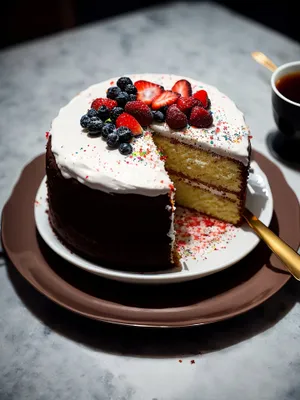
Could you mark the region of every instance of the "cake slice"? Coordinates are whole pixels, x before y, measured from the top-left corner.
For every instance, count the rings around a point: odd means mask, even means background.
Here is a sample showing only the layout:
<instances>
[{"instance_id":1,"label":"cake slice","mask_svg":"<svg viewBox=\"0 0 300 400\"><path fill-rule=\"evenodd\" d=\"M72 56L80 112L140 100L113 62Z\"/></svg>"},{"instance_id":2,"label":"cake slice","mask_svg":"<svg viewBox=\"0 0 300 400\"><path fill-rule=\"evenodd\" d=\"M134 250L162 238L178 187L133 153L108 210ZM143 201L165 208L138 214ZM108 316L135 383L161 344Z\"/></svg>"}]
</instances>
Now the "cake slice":
<instances>
[{"instance_id":1,"label":"cake slice","mask_svg":"<svg viewBox=\"0 0 300 400\"><path fill-rule=\"evenodd\" d=\"M248 128L245 123L243 115L229 98L211 86L189 79L193 92L197 98L197 93L206 96L203 100L206 109L202 110L197 122L197 115L189 114L189 123L182 129L172 129L167 122L159 123L152 123L151 128L154 133L154 142L166 157L165 166L176 189L176 204L192 209L233 224L239 226L242 222L242 215L245 201L247 180L250 158L250 145ZM211 114L211 121L203 121L203 125L210 125L205 127L192 126L193 122L200 124L202 115L207 115Z\"/></svg>"}]
</instances>

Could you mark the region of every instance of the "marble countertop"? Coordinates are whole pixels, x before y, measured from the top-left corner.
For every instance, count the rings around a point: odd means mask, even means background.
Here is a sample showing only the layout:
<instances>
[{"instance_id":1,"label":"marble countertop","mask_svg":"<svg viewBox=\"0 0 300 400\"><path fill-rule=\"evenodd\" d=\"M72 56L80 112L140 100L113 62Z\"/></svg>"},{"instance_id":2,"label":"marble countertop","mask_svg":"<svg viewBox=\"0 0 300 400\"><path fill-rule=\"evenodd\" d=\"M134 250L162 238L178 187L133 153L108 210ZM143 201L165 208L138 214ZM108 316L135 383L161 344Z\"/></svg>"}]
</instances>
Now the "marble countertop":
<instances>
[{"instance_id":1,"label":"marble countertop","mask_svg":"<svg viewBox=\"0 0 300 400\"><path fill-rule=\"evenodd\" d=\"M209 326L174 331L139 329L111 326L82 318L59 307L38 293L0 256L0 400L7 400L199 400L241 399L246 400L295 400L300 398L299 374L300 370L300 285L293 279L279 292L261 306L235 319ZM0 128L0 205L2 209L24 165L45 149L45 134L59 109L79 91L98 81L133 72L167 72L189 76L217 86L231 97L244 112L253 136L253 146L280 166L288 182L300 199L300 184L299 173L282 165L271 157L265 143L266 137L274 128L270 99L270 73L251 59L250 52L257 49L265 52L279 64L300 58L300 45L276 33L213 4L195 3L178 3L128 14L26 44L0 52L0 101L1 105Z\"/></svg>"}]
</instances>

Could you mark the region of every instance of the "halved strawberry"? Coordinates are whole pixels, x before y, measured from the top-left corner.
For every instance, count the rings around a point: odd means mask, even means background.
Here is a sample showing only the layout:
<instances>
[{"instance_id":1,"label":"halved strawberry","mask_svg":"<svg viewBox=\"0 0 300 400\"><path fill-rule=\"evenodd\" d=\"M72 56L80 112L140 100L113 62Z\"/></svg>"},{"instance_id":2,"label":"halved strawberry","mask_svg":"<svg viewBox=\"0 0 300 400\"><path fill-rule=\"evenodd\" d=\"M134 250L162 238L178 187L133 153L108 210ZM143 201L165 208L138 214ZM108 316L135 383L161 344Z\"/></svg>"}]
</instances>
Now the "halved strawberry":
<instances>
[{"instance_id":1,"label":"halved strawberry","mask_svg":"<svg viewBox=\"0 0 300 400\"><path fill-rule=\"evenodd\" d=\"M207 128L211 126L213 122L213 118L211 113L202 107L196 106L192 109L189 120L190 124L190 125L201 128Z\"/></svg>"},{"instance_id":2,"label":"halved strawberry","mask_svg":"<svg viewBox=\"0 0 300 400\"><path fill-rule=\"evenodd\" d=\"M143 80L139 80L134 83L135 88L136 86L137 92L137 100L143 101L145 103L150 106L154 98L163 92L163 88L159 85L148 81Z\"/></svg>"},{"instance_id":3,"label":"halved strawberry","mask_svg":"<svg viewBox=\"0 0 300 400\"><path fill-rule=\"evenodd\" d=\"M207 92L204 90L200 90L193 94L194 95L192 96L201 101L203 107L206 108L209 106L209 100Z\"/></svg>"},{"instance_id":4,"label":"halved strawberry","mask_svg":"<svg viewBox=\"0 0 300 400\"><path fill-rule=\"evenodd\" d=\"M157 110L162 107L167 106L169 106L175 103L180 96L180 94L173 92L169 90L166 90L154 98L151 106L153 110Z\"/></svg>"},{"instance_id":5,"label":"halved strawberry","mask_svg":"<svg viewBox=\"0 0 300 400\"><path fill-rule=\"evenodd\" d=\"M191 96L192 97L179 97L176 104L179 109L187 115L189 115L191 109L195 106L202 106L202 103L197 99Z\"/></svg>"},{"instance_id":6,"label":"halved strawberry","mask_svg":"<svg viewBox=\"0 0 300 400\"><path fill-rule=\"evenodd\" d=\"M171 90L180 94L181 96L186 97L190 97L192 94L192 88L190 82L184 79L180 80L178 80L173 86Z\"/></svg>"},{"instance_id":7,"label":"halved strawberry","mask_svg":"<svg viewBox=\"0 0 300 400\"><path fill-rule=\"evenodd\" d=\"M153 119L153 116L150 107L143 102L138 100L136 101L130 101L126 104L125 108L125 112L135 117L139 123L143 126L145 126L150 125Z\"/></svg>"},{"instance_id":8,"label":"halved strawberry","mask_svg":"<svg viewBox=\"0 0 300 400\"><path fill-rule=\"evenodd\" d=\"M96 110L97 110L102 106L104 105L105 106L109 109L111 109L118 106L117 102L114 100L106 98L97 98L92 102L91 107L92 108Z\"/></svg>"},{"instance_id":9,"label":"halved strawberry","mask_svg":"<svg viewBox=\"0 0 300 400\"><path fill-rule=\"evenodd\" d=\"M136 136L140 135L143 133L143 129L137 120L131 115L127 113L123 113L117 118L116 123L116 128L118 128L122 126L124 126L128 128L132 131L133 135Z\"/></svg>"}]
</instances>

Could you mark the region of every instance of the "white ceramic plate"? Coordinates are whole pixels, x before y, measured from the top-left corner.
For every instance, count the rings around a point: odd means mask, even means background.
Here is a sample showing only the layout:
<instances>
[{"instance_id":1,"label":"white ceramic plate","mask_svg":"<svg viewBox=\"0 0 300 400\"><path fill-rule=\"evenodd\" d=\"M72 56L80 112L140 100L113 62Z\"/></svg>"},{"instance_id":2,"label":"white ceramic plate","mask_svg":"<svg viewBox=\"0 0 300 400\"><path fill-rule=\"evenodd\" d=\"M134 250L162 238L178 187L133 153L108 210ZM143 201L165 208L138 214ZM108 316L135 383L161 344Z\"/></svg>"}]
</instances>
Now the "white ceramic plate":
<instances>
[{"instance_id":1,"label":"white ceramic plate","mask_svg":"<svg viewBox=\"0 0 300 400\"><path fill-rule=\"evenodd\" d=\"M182 270L172 270L153 273L146 273L127 272L105 268L100 265L90 262L68 250L57 238L53 232L49 222L47 211L48 206L47 201L46 178L44 178L37 193L35 204L35 218L38 231L48 246L64 259L77 266L88 271L110 279L135 283L171 283L195 279L215 273L232 265L244 257L253 250L260 240L246 224L239 228L205 217L198 213L177 208L176 227L179 237L179 251L182 256ZM266 177L256 162L252 161L247 193L247 206L264 224L269 225L273 212L273 200L271 191Z\"/></svg>"}]
</instances>

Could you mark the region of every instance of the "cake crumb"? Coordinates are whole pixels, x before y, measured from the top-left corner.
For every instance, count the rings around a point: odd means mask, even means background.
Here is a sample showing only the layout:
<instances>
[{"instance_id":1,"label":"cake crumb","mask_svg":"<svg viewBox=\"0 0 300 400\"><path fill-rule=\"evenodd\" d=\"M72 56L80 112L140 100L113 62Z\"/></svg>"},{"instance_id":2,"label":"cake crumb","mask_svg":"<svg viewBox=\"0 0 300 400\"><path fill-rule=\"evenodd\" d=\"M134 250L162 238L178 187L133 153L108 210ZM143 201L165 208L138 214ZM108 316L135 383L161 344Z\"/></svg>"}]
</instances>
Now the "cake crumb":
<instances>
[{"instance_id":1,"label":"cake crumb","mask_svg":"<svg viewBox=\"0 0 300 400\"><path fill-rule=\"evenodd\" d=\"M189 258L196 259L200 258L203 260L207 259L207 255L212 252L224 250L230 242L236 235L237 228L231 224L220 221L211 217L208 217L200 213L179 207L178 206L175 216L175 229L177 233L177 245L178 251L183 261Z\"/></svg>"}]
</instances>

